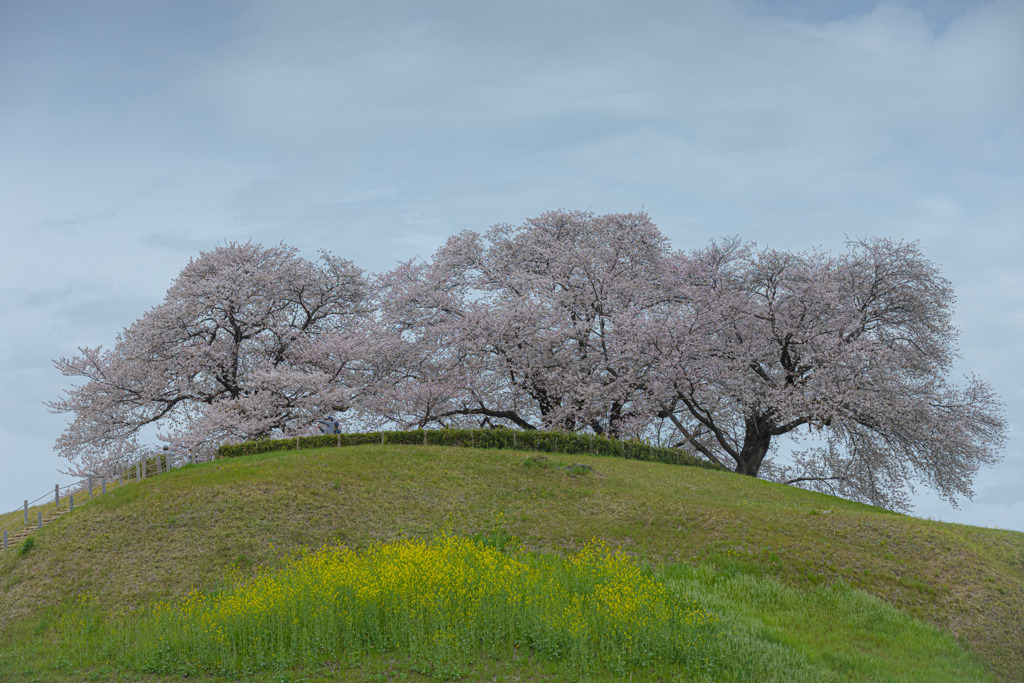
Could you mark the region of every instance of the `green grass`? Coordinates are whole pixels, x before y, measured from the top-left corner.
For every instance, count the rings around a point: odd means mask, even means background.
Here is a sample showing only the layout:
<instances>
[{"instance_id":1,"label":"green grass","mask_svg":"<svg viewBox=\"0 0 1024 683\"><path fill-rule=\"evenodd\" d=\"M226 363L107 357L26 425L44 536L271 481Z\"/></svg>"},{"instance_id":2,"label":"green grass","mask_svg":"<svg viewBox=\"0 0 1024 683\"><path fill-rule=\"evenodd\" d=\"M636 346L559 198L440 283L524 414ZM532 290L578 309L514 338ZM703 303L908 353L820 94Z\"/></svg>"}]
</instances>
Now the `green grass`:
<instances>
[{"instance_id":1,"label":"green grass","mask_svg":"<svg viewBox=\"0 0 1024 683\"><path fill-rule=\"evenodd\" d=\"M243 577L283 568L293 550L340 543L357 550L406 537L429 539L442 532L488 542L507 549L516 536L528 551L567 557L596 537L649 565L666 585L692 596L728 625L721 656L743 664L716 674L726 679L829 680L1024 680L1024 534L921 520L834 498L722 472L652 463L573 455L555 466L528 466L529 453L414 446L363 446L255 455L186 468L113 491L34 533L35 546L29 554L0 553L0 680L117 680L125 671L96 659L81 669L61 657L56 625L75 612L80 595L88 595L95 612L113 624L162 600L178 605L193 587L208 593L223 585L229 571ZM343 677L358 680L419 679L411 655L398 650L365 653L353 669L348 661L251 674L257 680ZM526 670L538 680L562 680L562 665L527 647L503 659L469 654L461 666L473 679L512 676ZM763 659L739 659L737 652L764 652ZM578 463L594 468L574 474L563 466ZM144 679L163 680L162 674L143 674Z\"/></svg>"},{"instance_id":2,"label":"green grass","mask_svg":"<svg viewBox=\"0 0 1024 683\"><path fill-rule=\"evenodd\" d=\"M775 579L712 569L706 566L676 565L666 568L663 575L698 602L732 622L732 633L723 646L723 660L739 663L729 672L739 680L766 680L973 681L989 679L981 663L947 634L862 591L838 582L804 591L785 586ZM752 657L750 652L764 652L761 657Z\"/></svg>"}]
</instances>

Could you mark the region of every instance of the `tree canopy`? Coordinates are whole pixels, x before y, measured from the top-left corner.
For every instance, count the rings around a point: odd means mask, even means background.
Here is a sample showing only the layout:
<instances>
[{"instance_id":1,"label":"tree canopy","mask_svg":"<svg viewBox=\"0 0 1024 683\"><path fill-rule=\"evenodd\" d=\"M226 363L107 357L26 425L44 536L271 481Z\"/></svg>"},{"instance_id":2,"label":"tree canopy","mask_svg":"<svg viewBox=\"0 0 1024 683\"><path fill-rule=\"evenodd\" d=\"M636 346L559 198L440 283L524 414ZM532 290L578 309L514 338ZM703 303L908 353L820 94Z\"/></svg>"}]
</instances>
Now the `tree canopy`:
<instances>
[{"instance_id":1,"label":"tree canopy","mask_svg":"<svg viewBox=\"0 0 1024 683\"><path fill-rule=\"evenodd\" d=\"M669 251L666 239L644 214L595 216L584 212L553 211L518 226L498 225L482 236L469 230L449 240L429 263L403 263L380 279L380 321L391 350L404 345L405 357L391 368L393 378L389 417L403 423L424 425L472 415L529 429L587 430L613 436L638 434L650 417L643 388L654 363L652 340L642 336L653 329L644 322L666 303L660 279ZM419 400L409 400L418 391Z\"/></svg>"},{"instance_id":2,"label":"tree canopy","mask_svg":"<svg viewBox=\"0 0 1024 683\"><path fill-rule=\"evenodd\" d=\"M348 416L353 424L410 426L486 424L665 440L739 473L795 484L902 510L916 484L925 484L950 501L972 494L971 483L979 468L996 462L1007 431L1000 401L990 386L974 375L955 385L948 378L957 357L952 287L915 244L874 237L849 241L845 253L779 251L730 238L689 250L674 250L647 215L552 211L525 222L455 235L428 260L404 262L368 280L356 265L325 252L314 262L302 259L292 247L228 243L191 261L171 285L164 301L122 332L112 349L90 348L56 362L63 374L85 380L49 407L74 416L56 446L83 474L134 456L142 428L156 424L162 438L185 447L304 432L327 414ZM804 447L781 457L776 436L791 438Z\"/></svg>"},{"instance_id":3,"label":"tree canopy","mask_svg":"<svg viewBox=\"0 0 1024 683\"><path fill-rule=\"evenodd\" d=\"M662 416L672 421L686 445L710 459L745 474L794 483L889 507L905 508L913 480L920 479L951 500L957 495L971 496L971 482L979 467L995 462L1006 431L998 399L987 384L973 376L961 387L952 386L946 378L956 357L956 330L952 322L953 289L915 245L877 238L851 241L845 254L798 254L754 247L734 239L678 256L676 282L678 297L677 324L658 342L664 364L659 374ZM785 435L804 436L818 435L810 447L796 452L788 464L769 461L772 439Z\"/></svg>"},{"instance_id":4,"label":"tree canopy","mask_svg":"<svg viewBox=\"0 0 1024 683\"><path fill-rule=\"evenodd\" d=\"M56 448L84 474L134 457L141 447L138 436L147 424L162 428L161 438L183 448L261 437L302 428L323 413L350 409L352 386L345 361L328 364L325 348L356 344L351 326L364 312L365 284L361 269L324 251L317 263L304 260L292 247L229 243L190 261L167 290L165 299L122 332L112 349L83 348L78 356L56 360L57 367L65 376L83 378L84 383L67 391L64 399L49 404L51 411L74 414L74 419L57 441Z\"/></svg>"}]
</instances>

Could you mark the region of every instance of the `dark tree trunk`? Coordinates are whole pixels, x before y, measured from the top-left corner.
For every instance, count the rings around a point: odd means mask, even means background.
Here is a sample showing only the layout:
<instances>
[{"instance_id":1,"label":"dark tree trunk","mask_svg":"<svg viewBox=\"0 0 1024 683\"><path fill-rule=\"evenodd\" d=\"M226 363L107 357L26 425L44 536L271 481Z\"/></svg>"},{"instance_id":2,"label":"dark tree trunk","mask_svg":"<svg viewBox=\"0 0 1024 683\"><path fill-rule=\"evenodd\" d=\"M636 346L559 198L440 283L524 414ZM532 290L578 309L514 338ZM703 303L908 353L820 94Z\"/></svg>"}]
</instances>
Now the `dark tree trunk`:
<instances>
[{"instance_id":1,"label":"dark tree trunk","mask_svg":"<svg viewBox=\"0 0 1024 683\"><path fill-rule=\"evenodd\" d=\"M620 437L620 425L622 417L622 411L623 405L617 401L613 401L611 407L609 414L608 432L611 437L617 439Z\"/></svg>"},{"instance_id":2,"label":"dark tree trunk","mask_svg":"<svg viewBox=\"0 0 1024 683\"><path fill-rule=\"evenodd\" d=\"M735 469L737 473L745 474L756 477L763 460L769 449L771 438L771 424L762 417L757 415L747 417L744 441Z\"/></svg>"}]
</instances>

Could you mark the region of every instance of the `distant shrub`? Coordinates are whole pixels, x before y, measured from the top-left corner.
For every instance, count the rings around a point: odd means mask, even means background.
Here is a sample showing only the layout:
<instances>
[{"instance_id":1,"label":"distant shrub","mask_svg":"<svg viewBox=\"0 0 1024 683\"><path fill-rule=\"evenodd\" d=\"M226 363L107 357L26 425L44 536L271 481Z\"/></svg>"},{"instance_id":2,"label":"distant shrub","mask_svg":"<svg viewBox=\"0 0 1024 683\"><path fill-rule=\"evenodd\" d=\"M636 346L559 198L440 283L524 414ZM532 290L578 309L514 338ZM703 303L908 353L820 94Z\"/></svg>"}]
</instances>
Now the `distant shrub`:
<instances>
[{"instance_id":1,"label":"distant shrub","mask_svg":"<svg viewBox=\"0 0 1024 683\"><path fill-rule=\"evenodd\" d=\"M642 441L610 439L602 436L564 432L524 431L505 428L486 429L452 429L392 431L314 436L272 440L262 440L223 445L218 450L218 457L235 457L275 451L375 444L431 445L494 449L508 449L554 453L597 455L714 469L719 467L680 449L655 446Z\"/></svg>"},{"instance_id":2,"label":"distant shrub","mask_svg":"<svg viewBox=\"0 0 1024 683\"><path fill-rule=\"evenodd\" d=\"M33 536L28 536L23 542L19 554L23 556L29 553L33 548L35 544L35 540Z\"/></svg>"}]
</instances>

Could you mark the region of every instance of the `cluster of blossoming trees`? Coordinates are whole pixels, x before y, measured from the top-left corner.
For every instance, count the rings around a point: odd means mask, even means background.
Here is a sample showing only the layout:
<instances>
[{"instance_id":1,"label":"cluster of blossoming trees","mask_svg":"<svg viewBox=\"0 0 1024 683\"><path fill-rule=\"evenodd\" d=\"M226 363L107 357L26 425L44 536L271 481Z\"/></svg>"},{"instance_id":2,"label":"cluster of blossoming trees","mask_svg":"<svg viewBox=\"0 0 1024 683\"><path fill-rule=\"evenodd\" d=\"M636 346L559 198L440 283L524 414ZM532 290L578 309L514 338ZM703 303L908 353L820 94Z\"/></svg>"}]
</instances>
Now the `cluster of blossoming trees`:
<instances>
[{"instance_id":1,"label":"cluster of blossoming trees","mask_svg":"<svg viewBox=\"0 0 1024 683\"><path fill-rule=\"evenodd\" d=\"M523 223L455 235L428 261L403 262L387 273L368 277L352 263L325 252L315 261L305 260L291 247L228 243L191 261L172 284L164 301L122 332L111 349L89 348L56 363L63 374L82 380L50 408L75 416L56 444L78 473L99 472L138 456L148 424L176 448L198 448L228 441L305 433L323 416L337 416L352 428L505 425L515 428L585 431L617 438L652 438L684 448L740 473L771 478L893 508L906 509L914 483L925 483L949 500L972 495L971 482L980 467L997 461L1006 430L999 399L985 382L972 376L957 387L946 380L956 356L952 288L915 245L882 239L851 241L845 254L767 250L732 238L690 251L675 251L646 215L554 211ZM803 439L809 446L780 457L770 449L783 434Z\"/></svg>"}]
</instances>

